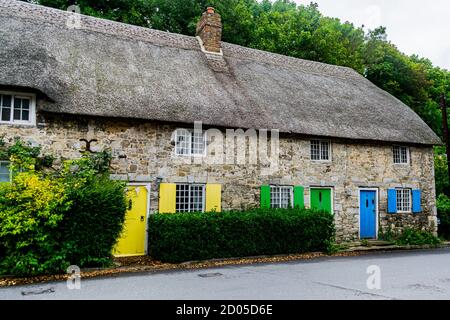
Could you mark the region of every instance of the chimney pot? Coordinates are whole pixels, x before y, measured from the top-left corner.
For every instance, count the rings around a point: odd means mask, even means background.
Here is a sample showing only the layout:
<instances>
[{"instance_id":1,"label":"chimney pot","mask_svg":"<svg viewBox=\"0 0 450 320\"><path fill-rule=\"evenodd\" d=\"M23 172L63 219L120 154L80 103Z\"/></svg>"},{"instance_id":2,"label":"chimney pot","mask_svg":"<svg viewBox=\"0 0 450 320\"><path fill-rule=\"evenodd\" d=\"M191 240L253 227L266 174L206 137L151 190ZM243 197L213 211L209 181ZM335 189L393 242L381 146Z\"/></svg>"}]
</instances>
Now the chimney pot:
<instances>
[{"instance_id":1,"label":"chimney pot","mask_svg":"<svg viewBox=\"0 0 450 320\"><path fill-rule=\"evenodd\" d=\"M208 7L206 11L203 14L200 20L197 25L196 35L200 37L203 43L203 45L206 51L219 53L221 50L221 45L222 27L221 16L217 13L213 7Z\"/></svg>"}]
</instances>

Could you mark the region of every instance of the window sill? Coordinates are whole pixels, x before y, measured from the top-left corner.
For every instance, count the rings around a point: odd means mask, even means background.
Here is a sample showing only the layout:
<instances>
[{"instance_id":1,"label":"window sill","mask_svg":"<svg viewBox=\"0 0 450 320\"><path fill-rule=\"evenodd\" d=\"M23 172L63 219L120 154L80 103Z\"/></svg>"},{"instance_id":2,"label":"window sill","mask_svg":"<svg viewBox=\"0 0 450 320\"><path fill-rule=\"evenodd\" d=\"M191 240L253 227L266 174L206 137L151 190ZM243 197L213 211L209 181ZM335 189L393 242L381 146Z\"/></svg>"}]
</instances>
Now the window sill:
<instances>
[{"instance_id":1,"label":"window sill","mask_svg":"<svg viewBox=\"0 0 450 320\"><path fill-rule=\"evenodd\" d=\"M21 128L21 127L25 128L36 127L36 124L32 123L18 123L4 122L0 122L0 125L4 125L10 127L16 127Z\"/></svg>"},{"instance_id":2,"label":"window sill","mask_svg":"<svg viewBox=\"0 0 450 320\"><path fill-rule=\"evenodd\" d=\"M176 157L183 158L204 158L207 156L205 155L186 155L182 154L184 155L175 154Z\"/></svg>"}]
</instances>

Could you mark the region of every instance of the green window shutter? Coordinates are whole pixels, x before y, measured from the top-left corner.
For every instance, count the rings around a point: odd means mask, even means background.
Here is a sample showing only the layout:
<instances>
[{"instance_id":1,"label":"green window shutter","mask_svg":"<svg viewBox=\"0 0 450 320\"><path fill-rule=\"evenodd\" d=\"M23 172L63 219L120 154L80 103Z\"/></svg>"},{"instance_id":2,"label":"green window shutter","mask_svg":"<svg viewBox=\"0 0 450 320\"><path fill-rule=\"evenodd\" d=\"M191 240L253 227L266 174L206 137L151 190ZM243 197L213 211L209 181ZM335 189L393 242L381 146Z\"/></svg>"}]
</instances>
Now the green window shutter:
<instances>
[{"instance_id":1,"label":"green window shutter","mask_svg":"<svg viewBox=\"0 0 450 320\"><path fill-rule=\"evenodd\" d=\"M263 185L265 186L261 186L260 198L261 202L261 208L270 208L271 204L270 191L270 186L268 185Z\"/></svg>"},{"instance_id":2,"label":"green window shutter","mask_svg":"<svg viewBox=\"0 0 450 320\"><path fill-rule=\"evenodd\" d=\"M304 187L302 186L295 186L294 189L294 208L299 208L303 209L304 207Z\"/></svg>"}]
</instances>

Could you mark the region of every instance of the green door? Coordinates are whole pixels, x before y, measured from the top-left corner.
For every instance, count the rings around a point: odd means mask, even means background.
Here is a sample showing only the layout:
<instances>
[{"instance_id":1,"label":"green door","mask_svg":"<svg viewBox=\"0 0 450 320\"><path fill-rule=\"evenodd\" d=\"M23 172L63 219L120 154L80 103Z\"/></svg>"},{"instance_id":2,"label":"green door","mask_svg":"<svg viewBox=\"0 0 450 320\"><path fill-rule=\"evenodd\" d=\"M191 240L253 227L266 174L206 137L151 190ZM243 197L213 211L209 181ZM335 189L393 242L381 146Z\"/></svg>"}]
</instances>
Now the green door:
<instances>
[{"instance_id":1,"label":"green door","mask_svg":"<svg viewBox=\"0 0 450 320\"><path fill-rule=\"evenodd\" d=\"M328 188L312 188L310 192L311 192L311 208L321 210L329 213L332 214L332 201L331 192L332 190Z\"/></svg>"}]
</instances>

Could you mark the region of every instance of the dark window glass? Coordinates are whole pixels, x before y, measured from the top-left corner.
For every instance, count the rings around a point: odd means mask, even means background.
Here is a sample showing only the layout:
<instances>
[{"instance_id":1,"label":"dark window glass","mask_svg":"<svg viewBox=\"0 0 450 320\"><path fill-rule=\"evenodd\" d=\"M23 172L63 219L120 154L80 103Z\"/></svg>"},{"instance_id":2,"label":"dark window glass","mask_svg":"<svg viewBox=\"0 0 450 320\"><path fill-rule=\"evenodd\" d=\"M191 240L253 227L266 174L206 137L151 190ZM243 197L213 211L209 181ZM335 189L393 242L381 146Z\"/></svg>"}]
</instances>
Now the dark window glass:
<instances>
[{"instance_id":1,"label":"dark window glass","mask_svg":"<svg viewBox=\"0 0 450 320\"><path fill-rule=\"evenodd\" d=\"M14 118L12 119L17 120L21 120L21 113L20 111L22 110L18 109L14 109Z\"/></svg>"},{"instance_id":2,"label":"dark window glass","mask_svg":"<svg viewBox=\"0 0 450 320\"><path fill-rule=\"evenodd\" d=\"M29 111L27 110L23 110L22 113L22 120L25 121L29 121Z\"/></svg>"},{"instance_id":3,"label":"dark window glass","mask_svg":"<svg viewBox=\"0 0 450 320\"><path fill-rule=\"evenodd\" d=\"M2 106L5 107L6 107L10 108L11 106L11 96L9 95L1 95L2 99Z\"/></svg>"},{"instance_id":4,"label":"dark window glass","mask_svg":"<svg viewBox=\"0 0 450 320\"><path fill-rule=\"evenodd\" d=\"M10 121L11 119L10 120L11 114L11 108L7 108L3 107L1 111L2 111L1 114L1 120L4 121Z\"/></svg>"}]
</instances>

